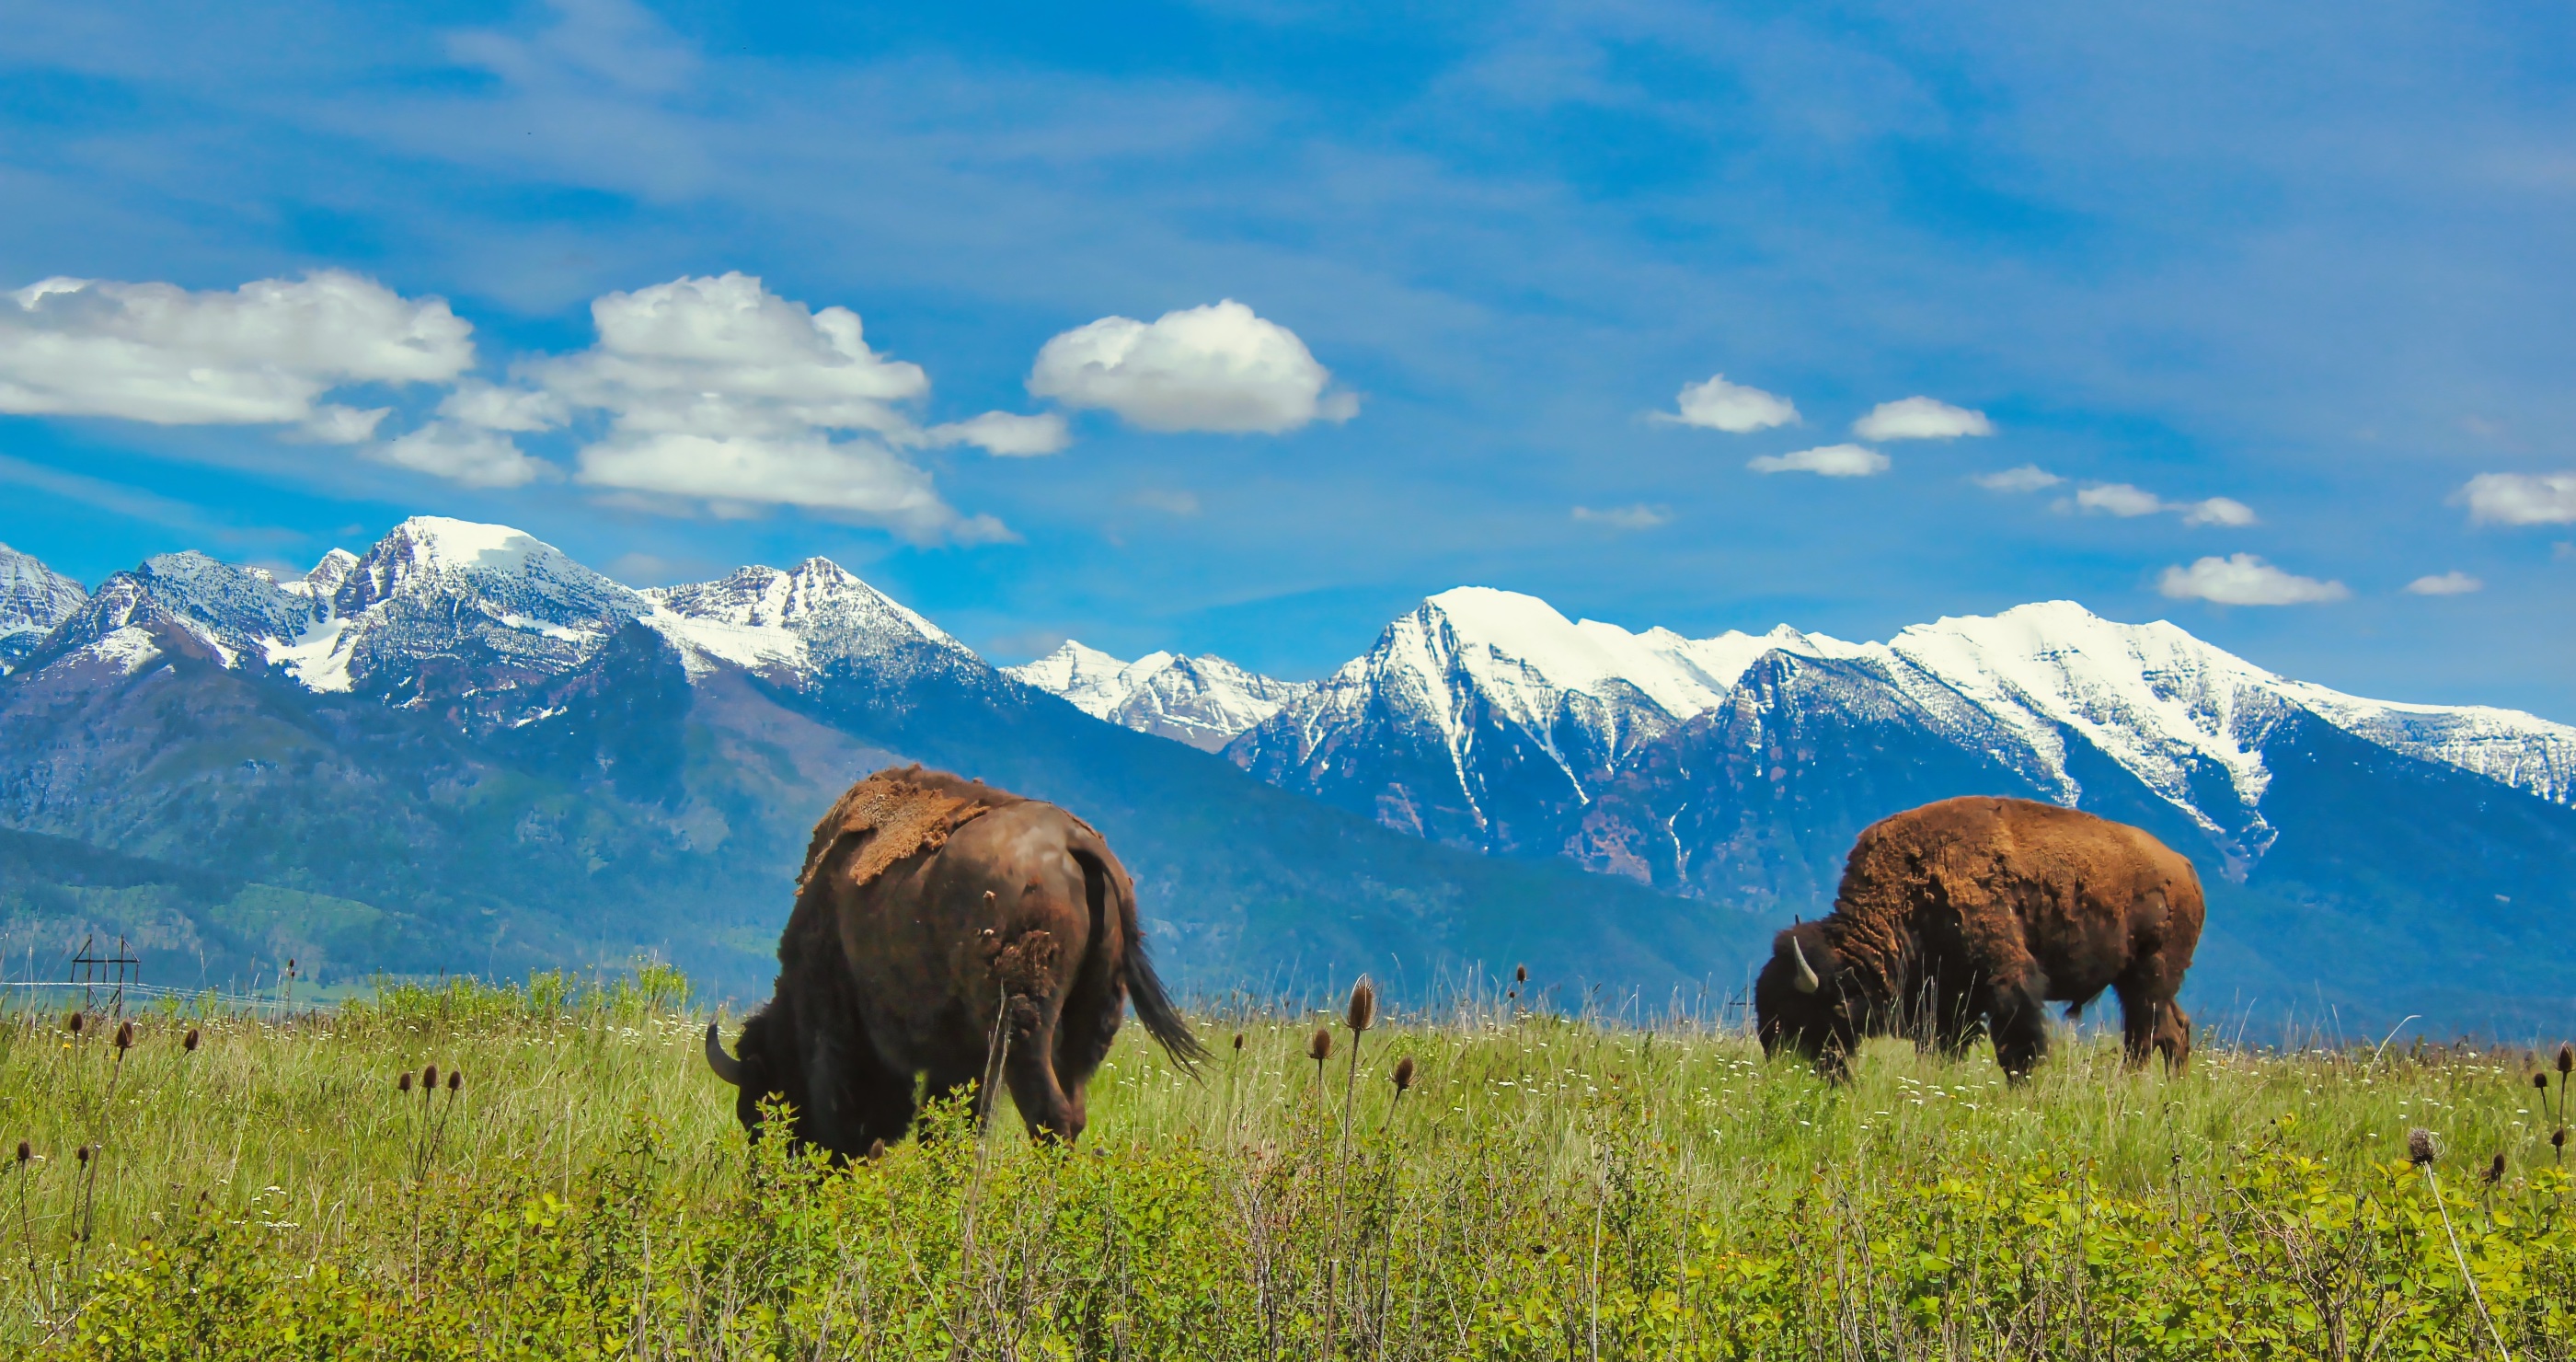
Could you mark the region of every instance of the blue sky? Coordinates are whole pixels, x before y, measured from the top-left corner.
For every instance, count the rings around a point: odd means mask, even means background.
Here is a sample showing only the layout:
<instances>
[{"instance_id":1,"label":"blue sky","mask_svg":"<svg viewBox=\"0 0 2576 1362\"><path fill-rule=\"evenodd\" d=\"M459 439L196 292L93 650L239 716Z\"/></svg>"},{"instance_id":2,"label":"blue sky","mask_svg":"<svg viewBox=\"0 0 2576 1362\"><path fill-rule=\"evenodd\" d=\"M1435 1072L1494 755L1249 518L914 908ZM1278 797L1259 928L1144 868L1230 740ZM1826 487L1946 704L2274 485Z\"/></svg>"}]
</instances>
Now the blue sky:
<instances>
[{"instance_id":1,"label":"blue sky","mask_svg":"<svg viewBox=\"0 0 2576 1362\"><path fill-rule=\"evenodd\" d=\"M2509 704L2576 721L2576 477L2576 265L2576 10L2520 5L2045 6L1321 5L649 8L588 0L391 14L383 6L6 6L0 20L0 294L56 276L217 292L311 276L450 330L375 368L338 340L289 363L256 325L219 344L146 329L132 384L29 368L146 305L98 286L1 311L0 536L87 581L174 547L296 567L420 511L514 523L640 585L826 553L1005 661L1069 635L1126 655L1165 645L1304 677L1352 656L1419 596L1465 582L1534 591L1571 614L1701 633L1782 622L1849 637L2056 596L2129 620L2165 617L2273 668L2368 695ZM638 379L594 326L594 299L665 316L673 282L733 273L807 345L807 314L856 313L869 358L826 377L881 385L854 416L761 390L768 360L696 359ZM1098 364L1131 334L1191 357L1188 326L1086 329L1225 301L1262 366L1251 378ZM877 490L819 505L789 489L728 501L662 439L674 422L758 455L779 487L809 458ZM310 420L174 419L141 385L206 381L207 344ZM1794 403L1795 422L1734 431L1654 418L1713 375ZM1919 396L1988 418L1989 435L1866 439L1852 428L1878 404ZM1885 458L1872 476L1754 471L1747 462L1846 444ZM465 390L548 406L511 429L457 417ZM1053 454L990 454L961 423L990 411ZM2021 492L1973 481L2024 466L2061 480ZM1088 373L1039 393L1041 349ZM372 427L317 434L336 409Z\"/></svg>"}]
</instances>

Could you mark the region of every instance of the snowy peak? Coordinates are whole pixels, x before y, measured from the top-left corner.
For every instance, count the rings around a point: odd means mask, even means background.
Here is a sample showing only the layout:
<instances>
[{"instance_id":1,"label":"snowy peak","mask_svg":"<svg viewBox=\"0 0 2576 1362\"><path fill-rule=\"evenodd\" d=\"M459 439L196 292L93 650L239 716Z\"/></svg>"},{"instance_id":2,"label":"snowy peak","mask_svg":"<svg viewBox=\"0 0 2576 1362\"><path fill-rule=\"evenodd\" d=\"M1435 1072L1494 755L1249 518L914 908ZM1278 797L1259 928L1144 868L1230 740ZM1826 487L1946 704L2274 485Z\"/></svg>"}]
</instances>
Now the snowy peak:
<instances>
[{"instance_id":1,"label":"snowy peak","mask_svg":"<svg viewBox=\"0 0 2576 1362\"><path fill-rule=\"evenodd\" d=\"M87 601L87 594L78 583L55 572L33 556L0 544L0 675L33 651L46 635L77 613Z\"/></svg>"},{"instance_id":2,"label":"snowy peak","mask_svg":"<svg viewBox=\"0 0 2576 1362\"><path fill-rule=\"evenodd\" d=\"M342 566L326 558L315 573L336 572L340 580L333 597L336 614L354 615L385 602L406 598L423 604L464 603L498 618L515 616L555 626L597 631L650 609L635 592L578 563L553 546L511 527L426 516L409 518L390 531L366 555Z\"/></svg>"},{"instance_id":3,"label":"snowy peak","mask_svg":"<svg viewBox=\"0 0 2576 1362\"><path fill-rule=\"evenodd\" d=\"M712 582L653 589L639 594L653 607L643 620L678 645L694 670L713 658L784 680L804 681L834 663L903 670L925 665L982 667L972 651L925 619L828 559L815 556L790 571L751 565Z\"/></svg>"},{"instance_id":4,"label":"snowy peak","mask_svg":"<svg viewBox=\"0 0 2576 1362\"><path fill-rule=\"evenodd\" d=\"M1050 655L1003 671L1021 682L1058 695L1097 718L1213 751L1316 691L1316 683L1284 681L1254 673L1214 655L1187 657L1159 651L1129 662L1069 640Z\"/></svg>"}]
</instances>

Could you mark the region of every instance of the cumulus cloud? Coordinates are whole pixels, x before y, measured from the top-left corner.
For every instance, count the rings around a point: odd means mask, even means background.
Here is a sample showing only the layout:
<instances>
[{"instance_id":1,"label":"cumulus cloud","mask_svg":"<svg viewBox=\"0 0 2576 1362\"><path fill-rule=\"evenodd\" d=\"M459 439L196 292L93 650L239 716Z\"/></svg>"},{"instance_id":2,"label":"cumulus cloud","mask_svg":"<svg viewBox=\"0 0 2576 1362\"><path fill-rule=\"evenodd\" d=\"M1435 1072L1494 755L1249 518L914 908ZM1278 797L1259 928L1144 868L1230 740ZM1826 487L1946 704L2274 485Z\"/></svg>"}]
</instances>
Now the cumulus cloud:
<instances>
[{"instance_id":1,"label":"cumulus cloud","mask_svg":"<svg viewBox=\"0 0 2576 1362\"><path fill-rule=\"evenodd\" d=\"M2351 594L2341 582L2304 577L2284 571L2251 554L2239 553L2224 557L2209 556L2198 559L2188 567L2167 567L2158 586L2166 598L2206 600L2221 605L2274 606L2337 601Z\"/></svg>"},{"instance_id":2,"label":"cumulus cloud","mask_svg":"<svg viewBox=\"0 0 2576 1362\"><path fill-rule=\"evenodd\" d=\"M2061 484L2065 479L2031 464L2026 464L2014 468L1978 475L1972 479L1976 484L1989 490L2006 493L2030 493Z\"/></svg>"},{"instance_id":3,"label":"cumulus cloud","mask_svg":"<svg viewBox=\"0 0 2576 1362\"><path fill-rule=\"evenodd\" d=\"M2073 499L2074 508L2090 514L2108 514L2125 519L2166 512L2178 514L2186 525L2197 526L2245 527L2259 521L2251 507L2232 498L2216 497L2186 502L2168 501L2148 491L2126 483L2099 484L2079 490Z\"/></svg>"},{"instance_id":4,"label":"cumulus cloud","mask_svg":"<svg viewBox=\"0 0 2576 1362\"><path fill-rule=\"evenodd\" d=\"M1744 433L1795 423L1800 417L1791 400L1754 387L1730 383L1719 373L1702 382L1684 385L1677 394L1677 412L1654 412L1655 420L1734 433Z\"/></svg>"},{"instance_id":5,"label":"cumulus cloud","mask_svg":"<svg viewBox=\"0 0 2576 1362\"><path fill-rule=\"evenodd\" d=\"M1853 424L1854 433L1862 438L1876 441L1931 438L1947 439L1965 436L1986 436L1993 433L1993 425L1982 412L1956 407L1922 395L1880 404Z\"/></svg>"},{"instance_id":6,"label":"cumulus cloud","mask_svg":"<svg viewBox=\"0 0 2576 1362\"><path fill-rule=\"evenodd\" d=\"M1071 442L1065 419L1054 413L1026 415L995 411L962 421L932 427L923 434L926 442L936 446L971 444L997 456L1016 457L1045 455L1059 452Z\"/></svg>"},{"instance_id":7,"label":"cumulus cloud","mask_svg":"<svg viewBox=\"0 0 2576 1362\"><path fill-rule=\"evenodd\" d=\"M383 413L324 405L324 394L350 384L445 382L472 365L471 327L438 298L407 299L361 275L326 269L297 280L265 279L227 291L190 291L174 285L52 278L19 290L0 302L0 413L107 417L161 424L295 424L311 438L346 444L366 439Z\"/></svg>"},{"instance_id":8,"label":"cumulus cloud","mask_svg":"<svg viewBox=\"0 0 2576 1362\"><path fill-rule=\"evenodd\" d=\"M1808 449L1780 456L1758 456L1748 461L1746 468L1764 474L1803 472L1829 477L1865 477L1884 472L1891 464L1885 455L1858 445L1847 443Z\"/></svg>"},{"instance_id":9,"label":"cumulus cloud","mask_svg":"<svg viewBox=\"0 0 2576 1362\"><path fill-rule=\"evenodd\" d=\"M1601 524L1620 531L1649 529L1668 523L1672 516L1667 508L1642 504L1630 506L1598 509L1579 505L1571 509L1572 518L1579 522Z\"/></svg>"},{"instance_id":10,"label":"cumulus cloud","mask_svg":"<svg viewBox=\"0 0 2576 1362\"><path fill-rule=\"evenodd\" d=\"M441 406L439 419L385 448L384 460L486 485L512 485L542 475L547 466L520 453L511 436L561 428L585 412L604 416L604 427L577 452L575 481L663 510L689 504L730 516L773 505L801 506L883 524L919 542L994 540L1010 532L992 517L963 517L938 496L929 474L903 457L904 447L973 444L999 454L1037 454L1063 447L1062 418L995 413L924 430L908 410L930 387L918 365L888 358L868 347L859 315L841 306L816 310L769 292L758 278L730 272L604 295L591 306L598 341L588 350L520 365L515 386L462 383Z\"/></svg>"},{"instance_id":11,"label":"cumulus cloud","mask_svg":"<svg viewBox=\"0 0 2576 1362\"><path fill-rule=\"evenodd\" d=\"M450 420L434 420L367 453L376 461L448 479L475 488L509 488L560 475L555 466L528 456L504 435Z\"/></svg>"},{"instance_id":12,"label":"cumulus cloud","mask_svg":"<svg viewBox=\"0 0 2576 1362\"><path fill-rule=\"evenodd\" d=\"M1029 393L1073 408L1109 410L1136 427L1157 432L1285 433L1319 420L1342 422L1357 414L1357 396L1330 390L1331 376L1293 332L1256 315L1250 307L1229 299L1211 305L1169 312L1150 324L1122 316L1106 317L1053 337L1042 347L1026 383Z\"/></svg>"},{"instance_id":13,"label":"cumulus cloud","mask_svg":"<svg viewBox=\"0 0 2576 1362\"><path fill-rule=\"evenodd\" d=\"M2483 581L2462 571L2454 570L2443 574L2422 576L2407 584L2404 590L2412 595L2443 596L2473 593L2483 589Z\"/></svg>"},{"instance_id":14,"label":"cumulus cloud","mask_svg":"<svg viewBox=\"0 0 2576 1362\"><path fill-rule=\"evenodd\" d=\"M2519 525L2576 523L2576 473L2538 474L2487 473L2475 476L2459 490L2454 499L2466 502L2473 522Z\"/></svg>"}]
</instances>

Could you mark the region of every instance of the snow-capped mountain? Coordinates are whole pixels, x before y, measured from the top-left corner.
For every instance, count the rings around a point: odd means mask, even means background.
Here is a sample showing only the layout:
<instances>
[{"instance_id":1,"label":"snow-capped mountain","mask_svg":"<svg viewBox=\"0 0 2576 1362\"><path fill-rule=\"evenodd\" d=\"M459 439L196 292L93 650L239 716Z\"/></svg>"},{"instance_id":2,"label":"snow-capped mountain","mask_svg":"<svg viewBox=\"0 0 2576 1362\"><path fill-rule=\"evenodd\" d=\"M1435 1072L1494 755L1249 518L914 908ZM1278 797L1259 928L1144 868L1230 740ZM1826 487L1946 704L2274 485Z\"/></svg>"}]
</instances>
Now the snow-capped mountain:
<instances>
[{"instance_id":1,"label":"snow-capped mountain","mask_svg":"<svg viewBox=\"0 0 2576 1362\"><path fill-rule=\"evenodd\" d=\"M802 684L831 667L858 668L876 672L985 666L970 649L928 621L827 559L815 557L787 571L753 565L712 582L647 590L641 594L655 607L642 621L674 642L694 673L720 661L786 684Z\"/></svg>"},{"instance_id":2,"label":"snow-capped mountain","mask_svg":"<svg viewBox=\"0 0 2576 1362\"><path fill-rule=\"evenodd\" d=\"M1157 651L1129 663L1069 639L1050 655L1002 671L1018 680L1060 696L1094 717L1212 751L1315 691L1317 683L1283 681L1253 673L1213 655L1190 657Z\"/></svg>"},{"instance_id":3,"label":"snow-capped mountain","mask_svg":"<svg viewBox=\"0 0 2576 1362\"><path fill-rule=\"evenodd\" d=\"M0 674L4 674L39 645L54 629L80 609L88 595L77 582L54 572L35 557L0 544Z\"/></svg>"},{"instance_id":4,"label":"snow-capped mountain","mask_svg":"<svg viewBox=\"0 0 2576 1362\"><path fill-rule=\"evenodd\" d=\"M1637 634L1597 620L1570 621L1537 597L1466 587L1434 596L1388 626L1374 647L1304 694L1284 692L1277 712L1242 729L1227 753L1263 779L1369 814L1389 826L1491 851L1539 851L1567 836L1581 809L1650 749L1725 707L1753 702L1740 683L1765 658L1834 665L1842 686L1882 686L1901 699L1917 729L1993 762L2049 799L2086 801L2089 755L2099 753L2239 859L2259 858L2272 836L2261 806L2270 777L2263 747L2278 724L2303 712L2394 752L2482 775L2563 806L2576 797L2576 728L2501 709L2413 705L2364 699L2279 676L2164 623L2116 624L2063 600L1915 626L1882 643L1851 643L1790 628L1694 639L1660 628ZM1116 723L1163 732L1151 709L1124 706L1137 689L1114 659L1070 647L1014 673ZM1222 731L1223 713L1202 721L1201 733Z\"/></svg>"}]
</instances>

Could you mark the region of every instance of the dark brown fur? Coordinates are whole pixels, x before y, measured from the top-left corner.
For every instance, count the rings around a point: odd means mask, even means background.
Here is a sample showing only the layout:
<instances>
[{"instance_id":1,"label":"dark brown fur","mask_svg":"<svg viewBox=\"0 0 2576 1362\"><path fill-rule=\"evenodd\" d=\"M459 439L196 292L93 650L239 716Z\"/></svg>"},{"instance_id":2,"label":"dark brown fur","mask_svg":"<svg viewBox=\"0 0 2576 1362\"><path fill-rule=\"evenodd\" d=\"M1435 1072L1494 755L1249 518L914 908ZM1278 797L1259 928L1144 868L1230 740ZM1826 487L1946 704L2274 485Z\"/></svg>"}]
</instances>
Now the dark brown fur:
<instances>
[{"instance_id":1,"label":"dark brown fur","mask_svg":"<svg viewBox=\"0 0 2576 1362\"><path fill-rule=\"evenodd\" d=\"M998 1014L1006 1036L1002 1078L1032 1135L1072 1141L1085 1125L1085 1085L1110 1048L1131 998L1150 1033L1186 1067L1203 1052L1168 999L1144 952L1131 879L1095 830L1063 809L917 766L877 773L834 808L816 832L802 886L779 947L781 967L773 999L748 1019L738 1041L738 1117L757 1134L762 1097L782 1099L792 1108L790 1138L850 1158L907 1134L916 1114L915 1079L925 1074L930 1095L949 1094L974 1084L979 1119ZM944 834L889 862L866 831L847 832L839 820L861 791L882 795L888 781L967 807ZM710 1058L723 1074L726 1062L710 1027Z\"/></svg>"},{"instance_id":2,"label":"dark brown fur","mask_svg":"<svg viewBox=\"0 0 2576 1362\"><path fill-rule=\"evenodd\" d=\"M1881 820L1858 835L1829 917L1780 932L1755 988L1758 1031L1768 1053L1787 1047L1836 1075L1865 1035L1901 1033L1955 1055L1984 1031L1992 1035L2000 1065L2015 1078L2026 1075L2046 1051L2045 1001L2069 1002L2071 1015L2108 987L2121 999L2127 1060L2135 1068L2154 1050L2176 1071L2188 1061L2190 1022L2174 1000L2202 932L2205 900L2191 863L2139 829L2050 804L1986 796L1943 800ZM1800 990L1793 941L1819 982L1813 993Z\"/></svg>"}]
</instances>

